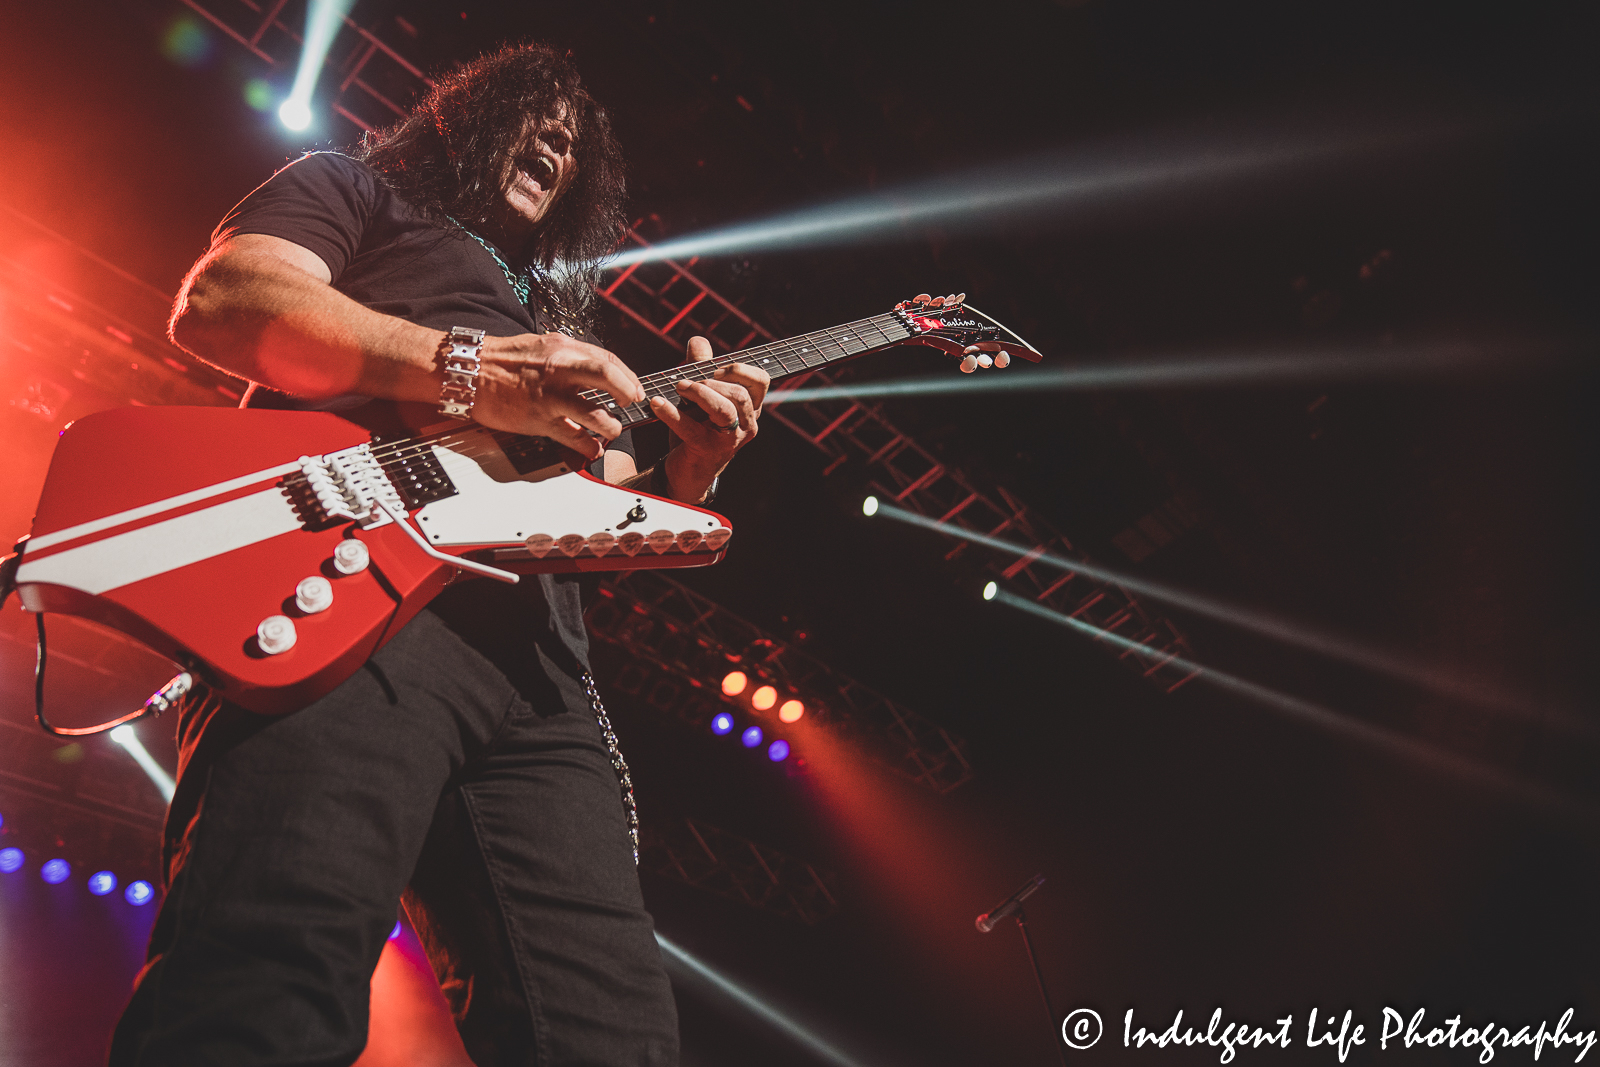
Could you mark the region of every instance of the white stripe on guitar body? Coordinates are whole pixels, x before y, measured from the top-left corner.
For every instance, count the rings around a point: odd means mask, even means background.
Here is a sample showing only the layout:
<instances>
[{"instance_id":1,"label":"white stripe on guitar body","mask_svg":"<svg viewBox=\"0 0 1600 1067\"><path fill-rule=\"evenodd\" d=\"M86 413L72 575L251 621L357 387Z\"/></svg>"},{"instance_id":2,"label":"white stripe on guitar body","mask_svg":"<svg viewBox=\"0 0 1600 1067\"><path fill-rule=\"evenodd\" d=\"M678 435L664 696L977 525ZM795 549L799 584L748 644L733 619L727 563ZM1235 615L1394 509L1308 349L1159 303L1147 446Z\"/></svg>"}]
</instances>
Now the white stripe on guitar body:
<instances>
[{"instance_id":1,"label":"white stripe on guitar body","mask_svg":"<svg viewBox=\"0 0 1600 1067\"><path fill-rule=\"evenodd\" d=\"M474 569L510 580L514 574L698 566L720 560L732 531L723 517L704 509L606 484L570 467L578 461L546 443L469 426L420 437L413 428L384 441L351 422L323 412L123 407L89 416L63 432L40 501L33 539L22 544L16 583L28 610L70 613L105 623L151 646L252 710L278 714L306 704L344 680L458 574L459 557L475 557ZM1039 356L993 336L994 330L960 317L960 299L921 297L883 315L642 378L648 394L674 400L676 380L709 376L730 361L747 360L782 379L905 341L931 345L960 358L980 350ZM646 404L620 406L604 393L584 394L630 426L653 420Z\"/></svg>"}]
</instances>

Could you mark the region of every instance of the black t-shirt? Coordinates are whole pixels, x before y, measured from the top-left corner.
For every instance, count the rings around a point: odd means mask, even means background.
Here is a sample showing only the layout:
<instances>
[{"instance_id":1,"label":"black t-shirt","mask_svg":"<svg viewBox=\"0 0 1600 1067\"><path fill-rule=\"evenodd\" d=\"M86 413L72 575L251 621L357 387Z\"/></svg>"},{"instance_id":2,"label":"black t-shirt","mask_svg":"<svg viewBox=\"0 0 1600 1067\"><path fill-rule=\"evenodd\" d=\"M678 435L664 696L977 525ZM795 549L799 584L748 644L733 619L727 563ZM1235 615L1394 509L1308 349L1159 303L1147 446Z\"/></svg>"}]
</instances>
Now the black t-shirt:
<instances>
[{"instance_id":1,"label":"black t-shirt","mask_svg":"<svg viewBox=\"0 0 1600 1067\"><path fill-rule=\"evenodd\" d=\"M282 169L239 204L220 224L216 234L264 234L290 241L318 255L328 267L335 289L369 308L442 331L455 326L484 329L492 337L547 331L551 326L521 303L492 254L454 223L432 220L400 198L366 164L337 153L312 153ZM578 575L540 575L513 586L482 579L452 585L429 606L466 641L496 664L536 706L549 706L552 670L574 678L587 667L588 641L582 618L584 582ZM257 406L313 408L349 413L373 400L356 395L308 403L255 387L247 402ZM627 432L607 447L634 453Z\"/></svg>"}]
</instances>

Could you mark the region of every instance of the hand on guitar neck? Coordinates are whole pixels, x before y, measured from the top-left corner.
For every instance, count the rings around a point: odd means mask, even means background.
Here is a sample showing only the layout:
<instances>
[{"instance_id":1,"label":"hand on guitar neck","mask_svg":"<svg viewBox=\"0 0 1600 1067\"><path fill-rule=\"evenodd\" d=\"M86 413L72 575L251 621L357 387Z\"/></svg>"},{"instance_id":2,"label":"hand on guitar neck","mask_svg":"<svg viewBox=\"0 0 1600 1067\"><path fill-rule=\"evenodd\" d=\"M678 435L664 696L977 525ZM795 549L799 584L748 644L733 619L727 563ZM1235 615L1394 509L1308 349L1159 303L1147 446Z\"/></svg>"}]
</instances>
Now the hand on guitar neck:
<instances>
[{"instance_id":1,"label":"hand on guitar neck","mask_svg":"<svg viewBox=\"0 0 1600 1067\"><path fill-rule=\"evenodd\" d=\"M765 371L738 362L719 366L711 377L679 380L673 383L678 402L661 395L651 396L648 408L680 442L662 460L671 497L690 503L704 501L711 486L736 453L757 436L759 416L771 378ZM713 351L708 339L696 336L689 340L687 368L713 360ZM607 479L646 487L652 482L650 472L631 478L613 478L608 462ZM631 457L618 455L624 466L631 466Z\"/></svg>"}]
</instances>

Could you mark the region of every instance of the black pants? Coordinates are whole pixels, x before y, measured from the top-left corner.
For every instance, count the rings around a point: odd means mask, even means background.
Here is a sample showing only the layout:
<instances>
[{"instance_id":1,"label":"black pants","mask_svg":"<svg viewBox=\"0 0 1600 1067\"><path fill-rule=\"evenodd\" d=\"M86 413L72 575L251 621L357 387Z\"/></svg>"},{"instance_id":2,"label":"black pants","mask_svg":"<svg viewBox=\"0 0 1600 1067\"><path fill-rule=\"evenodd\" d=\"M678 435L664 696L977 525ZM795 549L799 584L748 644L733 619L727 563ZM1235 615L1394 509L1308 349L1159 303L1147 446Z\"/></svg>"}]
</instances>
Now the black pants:
<instances>
[{"instance_id":1,"label":"black pants","mask_svg":"<svg viewBox=\"0 0 1600 1067\"><path fill-rule=\"evenodd\" d=\"M428 949L469 1053L478 1065L668 1065L677 1063L676 1013L648 913L644 911L616 776L582 690L568 679L551 707L531 707L496 668L425 611L349 681L294 715L266 718L211 698L187 708L180 723L181 774L166 833L169 890L154 928L149 959L112 1042L113 1067L349 1065L366 1043L370 980L401 900Z\"/></svg>"}]
</instances>

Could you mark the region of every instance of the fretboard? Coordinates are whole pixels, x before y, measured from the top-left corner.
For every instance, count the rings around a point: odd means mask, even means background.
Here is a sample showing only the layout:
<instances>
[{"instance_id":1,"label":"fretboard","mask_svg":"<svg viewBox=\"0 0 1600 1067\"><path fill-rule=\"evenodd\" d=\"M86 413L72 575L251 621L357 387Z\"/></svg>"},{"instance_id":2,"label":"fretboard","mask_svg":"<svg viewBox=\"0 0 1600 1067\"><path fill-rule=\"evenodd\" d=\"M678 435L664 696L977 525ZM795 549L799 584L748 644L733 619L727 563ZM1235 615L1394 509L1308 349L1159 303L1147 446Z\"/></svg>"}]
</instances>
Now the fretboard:
<instances>
[{"instance_id":1,"label":"fretboard","mask_svg":"<svg viewBox=\"0 0 1600 1067\"><path fill-rule=\"evenodd\" d=\"M896 345L916 334L897 315L890 313L723 355L706 361L683 365L640 378L647 400L621 406L604 390L590 390L580 396L603 406L627 428L656 420L648 398L661 397L676 405L683 399L676 389L676 382L712 379L719 369L738 362L766 371L773 382L833 363Z\"/></svg>"}]
</instances>

